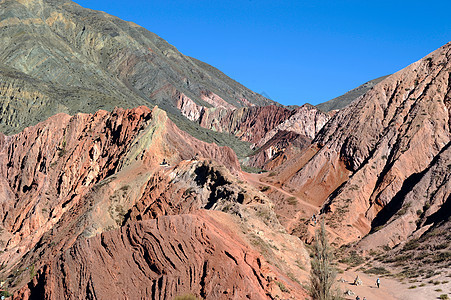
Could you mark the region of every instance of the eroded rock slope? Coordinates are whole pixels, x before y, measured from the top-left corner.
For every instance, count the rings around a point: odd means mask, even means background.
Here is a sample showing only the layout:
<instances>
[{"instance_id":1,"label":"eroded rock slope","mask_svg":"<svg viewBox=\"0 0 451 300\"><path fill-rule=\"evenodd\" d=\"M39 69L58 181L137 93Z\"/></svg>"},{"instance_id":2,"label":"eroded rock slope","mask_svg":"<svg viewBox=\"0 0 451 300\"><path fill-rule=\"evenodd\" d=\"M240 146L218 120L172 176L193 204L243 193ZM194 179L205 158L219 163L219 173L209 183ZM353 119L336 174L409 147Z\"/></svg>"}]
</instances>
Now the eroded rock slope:
<instances>
[{"instance_id":1,"label":"eroded rock slope","mask_svg":"<svg viewBox=\"0 0 451 300\"><path fill-rule=\"evenodd\" d=\"M337 245L359 240L369 233L374 231L360 243L368 247L393 246L424 232L426 224L435 224L433 216L448 206L450 197L449 164L451 90L450 75L451 44L449 43L423 59L392 75L375 86L363 96L335 115L325 126L313 142L312 146L279 168L279 176L267 179L271 182L279 182L285 190L291 192L305 201L322 208L322 217L326 218Z\"/></svg>"},{"instance_id":2,"label":"eroded rock slope","mask_svg":"<svg viewBox=\"0 0 451 300\"><path fill-rule=\"evenodd\" d=\"M249 294L257 298L274 297L289 292L303 296L304 290L284 273L301 275L304 271L295 266L295 260L307 264L308 257L299 240L285 233L272 209L272 204L266 196L240 180L240 169L237 158L231 149L200 141L177 128L160 108L139 107L131 110L116 109L112 112L100 111L94 114L57 115L14 136L2 136L0 156L1 215L1 233L0 240L2 268L0 275L5 282L4 288L15 293L17 299L43 296L60 299L102 296L109 297L107 274L118 280L122 278L141 280L144 275L154 287L144 285L124 287L113 292L150 297L154 295L165 298L187 292L214 300L221 293L227 297L242 298ZM171 269L156 271L150 262L165 259L153 247L168 247L178 234L170 235L172 231L160 232L161 238L155 242L147 243L158 224L174 224L181 238L205 229L207 220L202 209L223 211L234 217L216 216L217 221L200 239L186 239L184 245L197 253L210 253L203 256L193 256L191 268L182 260ZM213 281L221 278L241 276L250 286L244 287L241 281L225 281L217 289L205 283L206 276ZM122 265L106 263L103 251L116 259L128 253ZM80 263L84 273L78 277L67 271ZM140 264L126 265L128 258L148 262L145 268ZM116 244L124 238L133 239L138 236L141 240L128 243ZM223 268L224 258L230 259L235 268ZM241 248L237 254L227 250L231 257L220 249ZM283 282L289 289L282 291L276 282ZM114 242L103 245L104 234ZM215 238L218 234L226 238L221 242ZM238 245L227 244L226 240L237 241ZM166 246L157 244L163 241L168 242ZM180 214L190 214L184 217L174 217ZM233 229L222 233L225 228Z\"/></svg>"}]
</instances>

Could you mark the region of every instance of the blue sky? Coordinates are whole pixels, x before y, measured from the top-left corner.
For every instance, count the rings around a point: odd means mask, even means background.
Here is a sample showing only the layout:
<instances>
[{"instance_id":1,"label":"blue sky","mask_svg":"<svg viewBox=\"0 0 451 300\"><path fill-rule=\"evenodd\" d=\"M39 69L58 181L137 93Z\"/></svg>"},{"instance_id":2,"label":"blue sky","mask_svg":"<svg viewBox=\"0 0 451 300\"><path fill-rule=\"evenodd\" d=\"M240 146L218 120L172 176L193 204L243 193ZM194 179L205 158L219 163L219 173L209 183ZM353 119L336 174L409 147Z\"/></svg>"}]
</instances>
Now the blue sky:
<instances>
[{"instance_id":1,"label":"blue sky","mask_svg":"<svg viewBox=\"0 0 451 300\"><path fill-rule=\"evenodd\" d=\"M191 56L213 65L234 79L256 92L265 93L274 100L286 105L307 103L317 104L338 96L369 80L398 71L443 45L451 40L451 1L331 1L325 0L295 1L268 1L264 0L220 1L187 0L183 1L97 0L74 0L81 6L104 11L128 21L132 21L157 34L179 49L183 54Z\"/></svg>"}]
</instances>

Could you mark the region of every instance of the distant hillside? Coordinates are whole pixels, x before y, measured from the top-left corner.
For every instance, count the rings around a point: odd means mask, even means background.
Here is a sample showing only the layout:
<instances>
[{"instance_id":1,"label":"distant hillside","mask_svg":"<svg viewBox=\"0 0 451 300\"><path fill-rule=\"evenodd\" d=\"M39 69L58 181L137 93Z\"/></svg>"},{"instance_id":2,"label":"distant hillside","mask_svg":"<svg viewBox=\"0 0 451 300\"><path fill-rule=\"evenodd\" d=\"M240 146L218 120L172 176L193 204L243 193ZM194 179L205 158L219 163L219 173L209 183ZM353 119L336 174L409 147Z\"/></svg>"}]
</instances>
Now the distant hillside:
<instances>
[{"instance_id":1,"label":"distant hillside","mask_svg":"<svg viewBox=\"0 0 451 300\"><path fill-rule=\"evenodd\" d=\"M354 89L351 90L341 96L335 98L323 103L317 105L316 107L321 110L325 112L342 109L359 97L364 94L374 86L386 78L391 75L386 75L373 80L367 82Z\"/></svg>"},{"instance_id":2,"label":"distant hillside","mask_svg":"<svg viewBox=\"0 0 451 300\"><path fill-rule=\"evenodd\" d=\"M157 105L167 111L171 116L180 115L180 99L189 99L199 105L206 107L226 107L235 108L273 104L274 102L248 89L210 65L184 55L160 37L133 23L124 21L103 12L83 8L72 1L62 0L34 1L0 1L0 131L7 134L20 132L23 128L38 123L57 113L64 112L72 115L79 112L92 113L100 109L111 110L116 106L128 108L144 105L151 107Z\"/></svg>"}]
</instances>

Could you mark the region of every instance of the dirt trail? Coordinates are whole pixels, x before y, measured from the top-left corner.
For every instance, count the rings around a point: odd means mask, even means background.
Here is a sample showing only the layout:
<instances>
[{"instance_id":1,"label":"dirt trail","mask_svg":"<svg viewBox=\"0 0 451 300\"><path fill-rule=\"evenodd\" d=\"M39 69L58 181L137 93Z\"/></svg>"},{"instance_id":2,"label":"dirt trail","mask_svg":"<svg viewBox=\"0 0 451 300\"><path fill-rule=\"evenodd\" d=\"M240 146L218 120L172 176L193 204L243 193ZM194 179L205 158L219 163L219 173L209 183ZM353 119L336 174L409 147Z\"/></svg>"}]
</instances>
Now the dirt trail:
<instances>
[{"instance_id":1,"label":"dirt trail","mask_svg":"<svg viewBox=\"0 0 451 300\"><path fill-rule=\"evenodd\" d=\"M260 178L264 175L262 174L257 174L242 172L242 173L244 177L247 181L252 182L258 185L265 185L270 187L278 191L288 197L292 197L296 199L300 204L307 206L312 209L318 212L319 208L319 207L313 205L307 202L306 202L295 195L288 192L279 187L276 186L270 183L260 181Z\"/></svg>"},{"instance_id":2,"label":"dirt trail","mask_svg":"<svg viewBox=\"0 0 451 300\"><path fill-rule=\"evenodd\" d=\"M308 208L308 212L303 210L299 210L293 218L285 225L286 229L290 232L293 228L299 221L300 218L304 216L310 216L314 214L318 214L320 207L311 204L303 200L297 196L286 191L279 187L267 182L259 181L265 174L258 174L242 172L243 176L247 181L255 186L263 185L268 186L279 192L284 195L290 198L295 198L298 203L304 208Z\"/></svg>"}]
</instances>

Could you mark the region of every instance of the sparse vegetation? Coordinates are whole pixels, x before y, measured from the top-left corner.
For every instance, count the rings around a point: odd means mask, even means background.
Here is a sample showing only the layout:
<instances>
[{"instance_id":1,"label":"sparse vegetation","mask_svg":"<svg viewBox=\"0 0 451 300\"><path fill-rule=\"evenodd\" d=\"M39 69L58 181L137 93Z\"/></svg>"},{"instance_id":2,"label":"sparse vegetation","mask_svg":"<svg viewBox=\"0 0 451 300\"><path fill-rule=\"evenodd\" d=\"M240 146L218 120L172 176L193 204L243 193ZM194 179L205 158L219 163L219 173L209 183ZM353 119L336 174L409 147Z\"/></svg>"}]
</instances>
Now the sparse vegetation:
<instances>
[{"instance_id":1,"label":"sparse vegetation","mask_svg":"<svg viewBox=\"0 0 451 300\"><path fill-rule=\"evenodd\" d=\"M288 288L286 288L286 287L282 282L278 281L276 281L276 283L279 287L281 291L285 293L289 293L290 292Z\"/></svg>"},{"instance_id":2,"label":"sparse vegetation","mask_svg":"<svg viewBox=\"0 0 451 300\"><path fill-rule=\"evenodd\" d=\"M353 185L352 185L348 188L351 190L359 190L359 186L355 184Z\"/></svg>"},{"instance_id":3,"label":"sparse vegetation","mask_svg":"<svg viewBox=\"0 0 451 300\"><path fill-rule=\"evenodd\" d=\"M67 152L66 147L66 141L64 137L63 139L60 149L59 147L58 156L60 157L64 157L62 156L66 155Z\"/></svg>"},{"instance_id":4,"label":"sparse vegetation","mask_svg":"<svg viewBox=\"0 0 451 300\"><path fill-rule=\"evenodd\" d=\"M251 173L256 173L265 172L267 171L259 168L257 168L253 167L244 165L245 164L240 164L241 168L244 172Z\"/></svg>"},{"instance_id":5,"label":"sparse vegetation","mask_svg":"<svg viewBox=\"0 0 451 300\"><path fill-rule=\"evenodd\" d=\"M29 271L30 279L31 280L35 277L37 273L35 269L35 265L33 263L30 267Z\"/></svg>"},{"instance_id":6,"label":"sparse vegetation","mask_svg":"<svg viewBox=\"0 0 451 300\"><path fill-rule=\"evenodd\" d=\"M189 194L194 193L194 188L190 187L186 189L183 193L184 196L191 195Z\"/></svg>"},{"instance_id":7,"label":"sparse vegetation","mask_svg":"<svg viewBox=\"0 0 451 300\"><path fill-rule=\"evenodd\" d=\"M118 226L121 226L123 223L125 219L126 212L123 207L124 206L118 205L117 205L115 209L115 210L117 214L117 218L115 220Z\"/></svg>"},{"instance_id":8,"label":"sparse vegetation","mask_svg":"<svg viewBox=\"0 0 451 300\"><path fill-rule=\"evenodd\" d=\"M406 214L411 205L412 204L408 203L402 207L397 213L398 216L402 216L402 215Z\"/></svg>"},{"instance_id":9,"label":"sparse vegetation","mask_svg":"<svg viewBox=\"0 0 451 300\"><path fill-rule=\"evenodd\" d=\"M355 267L360 265L364 263L365 261L362 257L358 255L356 251L351 251L348 256L344 257L338 261L341 263L342 263L346 264L351 267Z\"/></svg>"},{"instance_id":10,"label":"sparse vegetation","mask_svg":"<svg viewBox=\"0 0 451 300\"><path fill-rule=\"evenodd\" d=\"M305 271L305 267L304 266L300 260L296 260L295 262L297 267L300 268L300 269Z\"/></svg>"},{"instance_id":11,"label":"sparse vegetation","mask_svg":"<svg viewBox=\"0 0 451 300\"><path fill-rule=\"evenodd\" d=\"M442 294L438 297L443 300L448 300L449 298L447 294Z\"/></svg>"},{"instance_id":12,"label":"sparse vegetation","mask_svg":"<svg viewBox=\"0 0 451 300\"><path fill-rule=\"evenodd\" d=\"M413 239L409 241L404 245L404 246L402 250L402 251L406 251L415 249L419 247L420 245L418 241L418 239Z\"/></svg>"},{"instance_id":13,"label":"sparse vegetation","mask_svg":"<svg viewBox=\"0 0 451 300\"><path fill-rule=\"evenodd\" d=\"M369 274L382 275L389 274L390 272L386 269L383 267L373 267L367 270L363 272Z\"/></svg>"},{"instance_id":14,"label":"sparse vegetation","mask_svg":"<svg viewBox=\"0 0 451 300\"><path fill-rule=\"evenodd\" d=\"M123 186L119 189L125 192L129 190L130 188L130 186L129 185L125 185Z\"/></svg>"},{"instance_id":15,"label":"sparse vegetation","mask_svg":"<svg viewBox=\"0 0 451 300\"><path fill-rule=\"evenodd\" d=\"M8 292L9 291L4 290L2 291L0 291L0 295L5 297L8 298L6 297L10 297L13 295Z\"/></svg>"},{"instance_id":16,"label":"sparse vegetation","mask_svg":"<svg viewBox=\"0 0 451 300\"><path fill-rule=\"evenodd\" d=\"M293 273L289 272L288 271L287 275L290 279L298 283L298 284L302 284L300 282Z\"/></svg>"}]
</instances>

